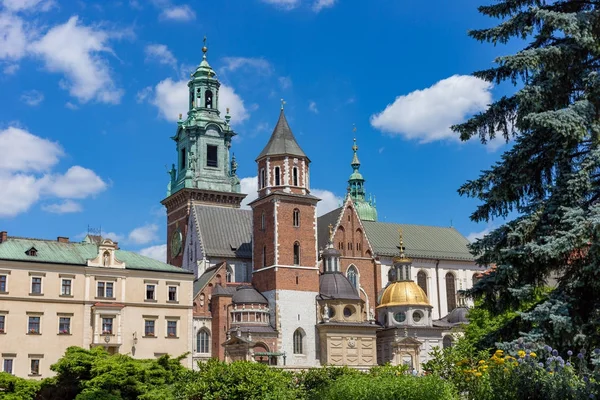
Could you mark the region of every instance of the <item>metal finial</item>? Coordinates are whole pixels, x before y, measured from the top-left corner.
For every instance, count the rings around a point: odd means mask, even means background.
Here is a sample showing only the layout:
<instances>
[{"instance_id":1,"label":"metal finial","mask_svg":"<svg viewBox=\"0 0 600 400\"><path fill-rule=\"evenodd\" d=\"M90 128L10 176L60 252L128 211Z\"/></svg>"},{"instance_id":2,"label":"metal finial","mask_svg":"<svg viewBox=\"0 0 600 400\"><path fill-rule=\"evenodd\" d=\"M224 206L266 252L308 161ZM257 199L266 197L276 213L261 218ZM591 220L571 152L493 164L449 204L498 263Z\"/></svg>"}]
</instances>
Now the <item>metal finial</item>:
<instances>
[{"instance_id":1,"label":"metal finial","mask_svg":"<svg viewBox=\"0 0 600 400\"><path fill-rule=\"evenodd\" d=\"M400 228L398 229L399 235L399 244L400 256L401 258L405 258L405 252L404 254L405 248L403 243L403 239L402 228Z\"/></svg>"},{"instance_id":2,"label":"metal finial","mask_svg":"<svg viewBox=\"0 0 600 400\"><path fill-rule=\"evenodd\" d=\"M281 110L284 110L284 106L286 103L284 99L282 97L281 102Z\"/></svg>"},{"instance_id":3,"label":"metal finial","mask_svg":"<svg viewBox=\"0 0 600 400\"><path fill-rule=\"evenodd\" d=\"M182 118L182 114L180 112L179 114L179 120L183 119Z\"/></svg>"},{"instance_id":4,"label":"metal finial","mask_svg":"<svg viewBox=\"0 0 600 400\"><path fill-rule=\"evenodd\" d=\"M328 225L329 231L329 233L330 239L333 233L333 225L331 224Z\"/></svg>"},{"instance_id":5,"label":"metal finial","mask_svg":"<svg viewBox=\"0 0 600 400\"><path fill-rule=\"evenodd\" d=\"M205 35L203 39L203 44L202 51L204 54L204 56L202 57L206 58L206 54L208 49L206 45L207 38Z\"/></svg>"},{"instance_id":6,"label":"metal finial","mask_svg":"<svg viewBox=\"0 0 600 400\"><path fill-rule=\"evenodd\" d=\"M230 110L228 106L226 109L226 113L229 114Z\"/></svg>"}]
</instances>

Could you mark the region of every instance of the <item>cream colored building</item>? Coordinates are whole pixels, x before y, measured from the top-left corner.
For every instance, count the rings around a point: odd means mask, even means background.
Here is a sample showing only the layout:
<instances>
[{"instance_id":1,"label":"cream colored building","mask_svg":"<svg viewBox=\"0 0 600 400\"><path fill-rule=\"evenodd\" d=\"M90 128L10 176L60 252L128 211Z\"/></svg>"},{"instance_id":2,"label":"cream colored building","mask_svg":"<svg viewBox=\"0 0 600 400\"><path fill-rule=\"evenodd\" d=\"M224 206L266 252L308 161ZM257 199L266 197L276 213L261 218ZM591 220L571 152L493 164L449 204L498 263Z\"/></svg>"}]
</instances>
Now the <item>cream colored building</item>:
<instances>
[{"instance_id":1,"label":"cream colored building","mask_svg":"<svg viewBox=\"0 0 600 400\"><path fill-rule=\"evenodd\" d=\"M121 250L111 241L89 236L80 244L59 237L56 241L10 237L4 232L0 232L0 370L22 377L44 378L53 375L50 366L58 360L69 346L88 348L101 345L111 353L128 354L136 358L152 358L167 354L178 356L192 351L192 318L193 274L179 268L130 252ZM191 354L182 362L191 368Z\"/></svg>"}]
</instances>

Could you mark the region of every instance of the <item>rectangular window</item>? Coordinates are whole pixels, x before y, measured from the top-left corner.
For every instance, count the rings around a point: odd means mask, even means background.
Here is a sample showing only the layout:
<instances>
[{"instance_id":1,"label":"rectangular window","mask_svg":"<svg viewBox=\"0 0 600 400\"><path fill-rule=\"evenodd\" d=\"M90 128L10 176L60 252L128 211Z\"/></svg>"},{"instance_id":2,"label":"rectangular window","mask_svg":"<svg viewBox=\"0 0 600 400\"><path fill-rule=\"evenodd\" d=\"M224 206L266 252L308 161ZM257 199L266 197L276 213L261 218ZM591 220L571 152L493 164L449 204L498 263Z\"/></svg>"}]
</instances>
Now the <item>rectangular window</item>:
<instances>
[{"instance_id":1,"label":"rectangular window","mask_svg":"<svg viewBox=\"0 0 600 400\"><path fill-rule=\"evenodd\" d=\"M187 165L186 162L186 151L185 149L181 149L181 159L180 170L181 170L185 169Z\"/></svg>"},{"instance_id":2,"label":"rectangular window","mask_svg":"<svg viewBox=\"0 0 600 400\"><path fill-rule=\"evenodd\" d=\"M59 334L70 334L70 326L71 318L69 317L60 317L59 320Z\"/></svg>"},{"instance_id":3,"label":"rectangular window","mask_svg":"<svg viewBox=\"0 0 600 400\"><path fill-rule=\"evenodd\" d=\"M265 169L263 168L261 169L260 182L260 187L261 189L265 187L266 187L266 176Z\"/></svg>"},{"instance_id":4,"label":"rectangular window","mask_svg":"<svg viewBox=\"0 0 600 400\"><path fill-rule=\"evenodd\" d=\"M13 359L4 359L3 367L3 371L7 373L12 374L13 372Z\"/></svg>"},{"instance_id":5,"label":"rectangular window","mask_svg":"<svg viewBox=\"0 0 600 400\"><path fill-rule=\"evenodd\" d=\"M102 334L105 335L109 335L113 334L113 318L102 318Z\"/></svg>"},{"instance_id":6,"label":"rectangular window","mask_svg":"<svg viewBox=\"0 0 600 400\"><path fill-rule=\"evenodd\" d=\"M207 145L207 157L206 166L211 167L218 167L218 147L213 145Z\"/></svg>"},{"instance_id":7,"label":"rectangular window","mask_svg":"<svg viewBox=\"0 0 600 400\"><path fill-rule=\"evenodd\" d=\"M113 298L114 296L113 288L114 284L111 282L106 282L106 297L109 298Z\"/></svg>"},{"instance_id":8,"label":"rectangular window","mask_svg":"<svg viewBox=\"0 0 600 400\"><path fill-rule=\"evenodd\" d=\"M40 360L38 359L31 359L30 362L31 370L30 374L33 375L39 375L40 364Z\"/></svg>"},{"instance_id":9,"label":"rectangular window","mask_svg":"<svg viewBox=\"0 0 600 400\"><path fill-rule=\"evenodd\" d=\"M5 320L6 316L4 315L0 315L0 334L5 333Z\"/></svg>"},{"instance_id":10,"label":"rectangular window","mask_svg":"<svg viewBox=\"0 0 600 400\"><path fill-rule=\"evenodd\" d=\"M70 296L71 294L71 287L72 283L71 279L62 279L61 294L66 296Z\"/></svg>"},{"instance_id":11,"label":"rectangular window","mask_svg":"<svg viewBox=\"0 0 600 400\"><path fill-rule=\"evenodd\" d=\"M177 301L177 287L175 286L169 286L168 289L168 300L171 301Z\"/></svg>"},{"instance_id":12,"label":"rectangular window","mask_svg":"<svg viewBox=\"0 0 600 400\"><path fill-rule=\"evenodd\" d=\"M168 337L177 337L177 321L167 321L167 333Z\"/></svg>"},{"instance_id":13,"label":"rectangular window","mask_svg":"<svg viewBox=\"0 0 600 400\"><path fill-rule=\"evenodd\" d=\"M146 285L146 300L155 300L155 285Z\"/></svg>"},{"instance_id":14,"label":"rectangular window","mask_svg":"<svg viewBox=\"0 0 600 400\"><path fill-rule=\"evenodd\" d=\"M278 186L280 185L280 169L279 167L275 167L275 185Z\"/></svg>"},{"instance_id":15,"label":"rectangular window","mask_svg":"<svg viewBox=\"0 0 600 400\"><path fill-rule=\"evenodd\" d=\"M112 282L98 282L97 285L97 297L114 298L114 283Z\"/></svg>"},{"instance_id":16,"label":"rectangular window","mask_svg":"<svg viewBox=\"0 0 600 400\"><path fill-rule=\"evenodd\" d=\"M155 336L155 321L153 320L145 320L145 336Z\"/></svg>"},{"instance_id":17,"label":"rectangular window","mask_svg":"<svg viewBox=\"0 0 600 400\"><path fill-rule=\"evenodd\" d=\"M42 278L40 277L32 277L32 281L31 292L33 294L41 294L42 292Z\"/></svg>"},{"instance_id":18,"label":"rectangular window","mask_svg":"<svg viewBox=\"0 0 600 400\"><path fill-rule=\"evenodd\" d=\"M40 334L40 317L35 316L37 317L30 316L28 320L28 332L31 334Z\"/></svg>"},{"instance_id":19,"label":"rectangular window","mask_svg":"<svg viewBox=\"0 0 600 400\"><path fill-rule=\"evenodd\" d=\"M7 292L7 276L5 275L0 275L0 293L5 292Z\"/></svg>"}]
</instances>

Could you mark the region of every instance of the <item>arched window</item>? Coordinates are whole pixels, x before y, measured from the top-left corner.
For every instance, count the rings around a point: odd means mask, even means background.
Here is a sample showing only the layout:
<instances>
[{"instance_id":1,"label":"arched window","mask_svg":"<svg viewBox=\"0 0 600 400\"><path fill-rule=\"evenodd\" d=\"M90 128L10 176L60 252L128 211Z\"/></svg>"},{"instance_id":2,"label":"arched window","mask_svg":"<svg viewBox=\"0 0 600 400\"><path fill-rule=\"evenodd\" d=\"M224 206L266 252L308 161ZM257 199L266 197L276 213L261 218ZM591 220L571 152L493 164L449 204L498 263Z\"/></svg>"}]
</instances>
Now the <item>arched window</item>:
<instances>
[{"instance_id":1,"label":"arched window","mask_svg":"<svg viewBox=\"0 0 600 400\"><path fill-rule=\"evenodd\" d=\"M359 289L359 285L358 272L356 268L353 265L348 268L347 273L347 277L348 279L357 290Z\"/></svg>"},{"instance_id":2,"label":"arched window","mask_svg":"<svg viewBox=\"0 0 600 400\"><path fill-rule=\"evenodd\" d=\"M300 263L300 246L299 242L295 242L294 245L293 249L294 261L294 265L299 265Z\"/></svg>"},{"instance_id":3,"label":"arched window","mask_svg":"<svg viewBox=\"0 0 600 400\"><path fill-rule=\"evenodd\" d=\"M261 170L260 183L260 187L261 189L265 187L266 185L266 175L265 170L263 167Z\"/></svg>"},{"instance_id":4,"label":"arched window","mask_svg":"<svg viewBox=\"0 0 600 400\"><path fill-rule=\"evenodd\" d=\"M420 288L424 291L426 295L428 295L427 284L427 275L424 270L423 272L422 270L417 273L417 283Z\"/></svg>"},{"instance_id":5,"label":"arched window","mask_svg":"<svg viewBox=\"0 0 600 400\"><path fill-rule=\"evenodd\" d=\"M295 227L299 227L300 225L300 218L299 220L300 212L297 208L293 210L293 226Z\"/></svg>"},{"instance_id":6,"label":"arched window","mask_svg":"<svg viewBox=\"0 0 600 400\"><path fill-rule=\"evenodd\" d=\"M456 297L455 278L454 273L448 272L445 277L446 287L447 304L447 308L448 313L455 309L457 304L456 303Z\"/></svg>"},{"instance_id":7,"label":"arched window","mask_svg":"<svg viewBox=\"0 0 600 400\"><path fill-rule=\"evenodd\" d=\"M304 353L303 344L304 334L301 328L298 328L295 332L294 330L293 339L293 353L296 354L302 354Z\"/></svg>"},{"instance_id":8,"label":"arched window","mask_svg":"<svg viewBox=\"0 0 600 400\"><path fill-rule=\"evenodd\" d=\"M275 167L275 186L279 186L280 184L280 169L279 167Z\"/></svg>"},{"instance_id":9,"label":"arched window","mask_svg":"<svg viewBox=\"0 0 600 400\"><path fill-rule=\"evenodd\" d=\"M293 169L293 184L294 186L298 186L298 169L299 168L295 167Z\"/></svg>"},{"instance_id":10,"label":"arched window","mask_svg":"<svg viewBox=\"0 0 600 400\"><path fill-rule=\"evenodd\" d=\"M443 346L444 350L446 348L452 347L453 343L453 340L451 336L449 335L445 335L443 339Z\"/></svg>"},{"instance_id":11,"label":"arched window","mask_svg":"<svg viewBox=\"0 0 600 400\"><path fill-rule=\"evenodd\" d=\"M228 265L226 272L226 282L231 283L232 281L232 272L230 267Z\"/></svg>"},{"instance_id":12,"label":"arched window","mask_svg":"<svg viewBox=\"0 0 600 400\"><path fill-rule=\"evenodd\" d=\"M205 329L200 329L202 330L198 331L196 340L197 340L196 346L198 354L199 353L209 353L209 348L210 336L209 332Z\"/></svg>"},{"instance_id":13,"label":"arched window","mask_svg":"<svg viewBox=\"0 0 600 400\"><path fill-rule=\"evenodd\" d=\"M263 260L262 265L264 268L267 264L266 251L266 246L263 246L263 250L262 259Z\"/></svg>"},{"instance_id":14,"label":"arched window","mask_svg":"<svg viewBox=\"0 0 600 400\"><path fill-rule=\"evenodd\" d=\"M212 108L213 93L209 90L206 90L205 95L205 107L208 108Z\"/></svg>"}]
</instances>

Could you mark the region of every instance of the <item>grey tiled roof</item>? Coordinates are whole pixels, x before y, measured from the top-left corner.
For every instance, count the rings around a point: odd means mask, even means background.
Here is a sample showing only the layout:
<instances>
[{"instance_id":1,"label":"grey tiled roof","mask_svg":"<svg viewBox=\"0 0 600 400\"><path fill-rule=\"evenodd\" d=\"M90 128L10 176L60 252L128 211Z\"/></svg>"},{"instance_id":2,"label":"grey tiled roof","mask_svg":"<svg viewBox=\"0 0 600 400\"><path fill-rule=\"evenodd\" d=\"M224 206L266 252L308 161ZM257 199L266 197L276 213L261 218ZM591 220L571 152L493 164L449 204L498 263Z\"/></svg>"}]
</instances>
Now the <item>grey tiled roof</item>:
<instances>
[{"instance_id":1,"label":"grey tiled roof","mask_svg":"<svg viewBox=\"0 0 600 400\"><path fill-rule=\"evenodd\" d=\"M194 281L193 290L194 288L194 297L202 290L215 275L220 267L224 262L216 265L207 269L201 276Z\"/></svg>"},{"instance_id":2,"label":"grey tiled roof","mask_svg":"<svg viewBox=\"0 0 600 400\"><path fill-rule=\"evenodd\" d=\"M282 109L277 123L271 136L269 141L257 158L257 160L265 156L282 155L289 155L299 157L307 158L305 154L298 144L287 122L283 109Z\"/></svg>"},{"instance_id":3,"label":"grey tiled roof","mask_svg":"<svg viewBox=\"0 0 600 400\"><path fill-rule=\"evenodd\" d=\"M214 290L213 288L212 296L224 295L225 296L232 296L235 294L237 287L233 286L233 287L228 286L224 287L220 285L215 285Z\"/></svg>"},{"instance_id":4,"label":"grey tiled roof","mask_svg":"<svg viewBox=\"0 0 600 400\"><path fill-rule=\"evenodd\" d=\"M406 253L411 258L429 258L450 260L473 261L473 257L469 252L467 246L469 242L462 234L452 227L442 227L408 224L401 224L384 222L362 221L367 237L377 256L398 256L399 227L402 229ZM342 210L341 207L318 218L318 240L319 248L323 248L326 244L328 239L328 225L331 224L335 226Z\"/></svg>"},{"instance_id":5,"label":"grey tiled roof","mask_svg":"<svg viewBox=\"0 0 600 400\"><path fill-rule=\"evenodd\" d=\"M197 225L199 229L204 253L208 257L252 258L252 248L251 244L252 232L252 211L244 209L226 207L222 207L199 205L195 205L195 214L197 218Z\"/></svg>"},{"instance_id":6,"label":"grey tiled roof","mask_svg":"<svg viewBox=\"0 0 600 400\"><path fill-rule=\"evenodd\" d=\"M232 303L241 304L268 304L267 299L255 289L251 286L248 285L238 286L235 293L232 298Z\"/></svg>"}]
</instances>

